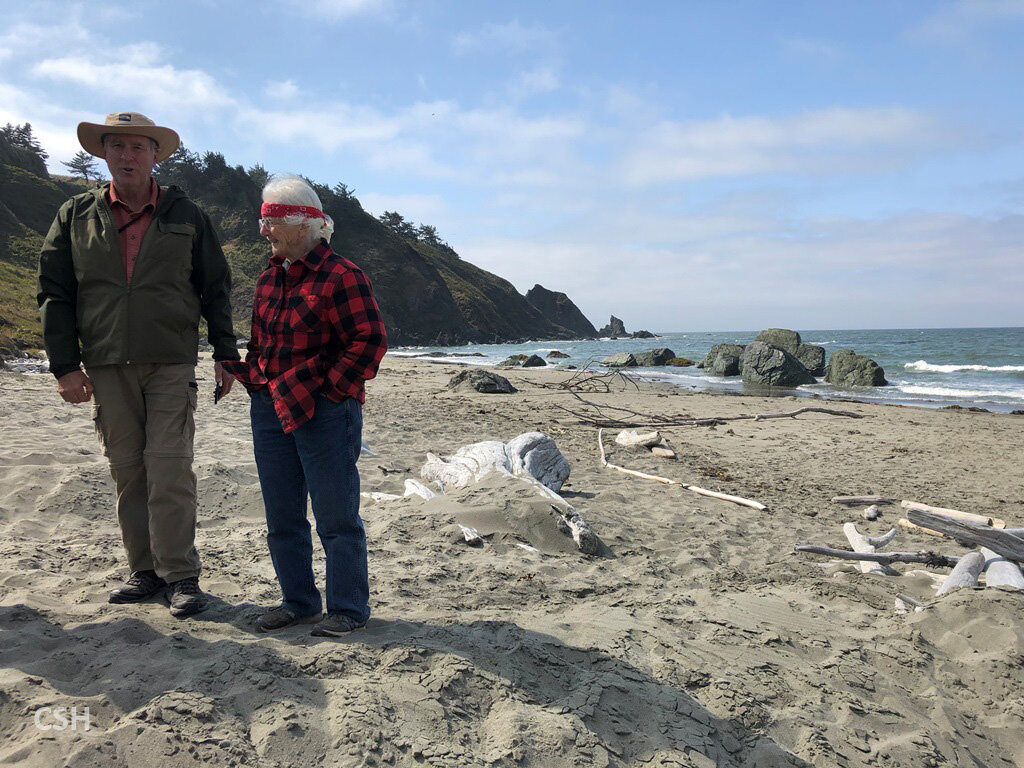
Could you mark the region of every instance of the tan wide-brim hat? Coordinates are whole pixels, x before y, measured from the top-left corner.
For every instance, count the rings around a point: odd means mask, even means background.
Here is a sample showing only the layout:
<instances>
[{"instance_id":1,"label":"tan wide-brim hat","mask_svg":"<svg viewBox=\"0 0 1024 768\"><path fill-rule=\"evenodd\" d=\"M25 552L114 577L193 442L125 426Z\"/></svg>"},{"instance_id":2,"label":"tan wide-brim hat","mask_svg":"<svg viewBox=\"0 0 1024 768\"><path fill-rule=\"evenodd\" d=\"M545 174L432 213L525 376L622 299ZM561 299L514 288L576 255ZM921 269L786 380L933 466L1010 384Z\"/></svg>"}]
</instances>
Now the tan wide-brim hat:
<instances>
[{"instance_id":1,"label":"tan wide-brim hat","mask_svg":"<svg viewBox=\"0 0 1024 768\"><path fill-rule=\"evenodd\" d=\"M77 134L81 146L93 156L103 158L105 154L101 138L107 134L129 134L146 136L156 141L158 146L156 161L158 163L168 158L178 147L180 143L179 135L173 129L155 125L153 121L141 114L132 112L109 113L103 124L83 122L78 125Z\"/></svg>"}]
</instances>

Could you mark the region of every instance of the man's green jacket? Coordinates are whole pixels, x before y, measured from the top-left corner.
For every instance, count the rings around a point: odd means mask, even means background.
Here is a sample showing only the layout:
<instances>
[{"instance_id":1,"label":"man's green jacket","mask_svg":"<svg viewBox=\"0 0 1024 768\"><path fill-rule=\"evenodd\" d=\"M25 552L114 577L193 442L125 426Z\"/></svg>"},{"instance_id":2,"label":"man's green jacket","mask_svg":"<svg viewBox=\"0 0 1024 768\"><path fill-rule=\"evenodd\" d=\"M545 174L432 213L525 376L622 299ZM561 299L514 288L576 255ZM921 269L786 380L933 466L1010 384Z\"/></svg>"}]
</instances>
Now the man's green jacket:
<instances>
[{"instance_id":1,"label":"man's green jacket","mask_svg":"<svg viewBox=\"0 0 1024 768\"><path fill-rule=\"evenodd\" d=\"M59 210L41 249L38 277L38 295L44 342L52 373L58 377L85 366L139 363L196 364L200 316L205 317L215 360L238 360L230 309L230 271L210 221L206 214L175 185L162 191L152 221L143 239L130 284L126 277L119 236L103 186L70 198Z\"/></svg>"}]
</instances>

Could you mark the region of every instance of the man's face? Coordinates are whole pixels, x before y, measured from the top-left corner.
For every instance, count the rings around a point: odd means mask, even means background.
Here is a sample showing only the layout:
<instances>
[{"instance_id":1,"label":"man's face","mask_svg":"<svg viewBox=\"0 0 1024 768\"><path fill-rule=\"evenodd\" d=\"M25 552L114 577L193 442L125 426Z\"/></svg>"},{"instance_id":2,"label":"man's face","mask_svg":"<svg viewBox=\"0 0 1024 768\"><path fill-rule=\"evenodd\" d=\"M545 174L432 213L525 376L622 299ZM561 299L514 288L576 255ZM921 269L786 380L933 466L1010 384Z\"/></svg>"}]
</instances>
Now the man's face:
<instances>
[{"instance_id":1,"label":"man's face","mask_svg":"<svg viewBox=\"0 0 1024 768\"><path fill-rule=\"evenodd\" d=\"M106 136L104 144L105 153L104 157L116 188L141 188L144 184L148 184L152 171L156 164L156 151L151 140L145 136L130 134L111 134Z\"/></svg>"}]
</instances>

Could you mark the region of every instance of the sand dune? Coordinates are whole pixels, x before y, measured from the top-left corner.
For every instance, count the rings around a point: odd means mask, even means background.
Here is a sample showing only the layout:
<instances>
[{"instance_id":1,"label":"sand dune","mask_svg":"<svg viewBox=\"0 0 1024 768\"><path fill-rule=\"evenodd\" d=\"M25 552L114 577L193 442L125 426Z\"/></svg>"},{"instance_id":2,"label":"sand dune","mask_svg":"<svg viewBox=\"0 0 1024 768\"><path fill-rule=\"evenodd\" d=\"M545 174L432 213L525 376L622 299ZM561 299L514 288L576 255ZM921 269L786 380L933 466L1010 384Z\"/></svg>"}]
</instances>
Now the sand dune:
<instances>
[{"instance_id":1,"label":"sand dune","mask_svg":"<svg viewBox=\"0 0 1024 768\"><path fill-rule=\"evenodd\" d=\"M369 388L364 438L377 455L360 460L363 490L399 494L430 452L448 455L464 444L539 430L553 437L573 467L564 493L609 548L605 557L584 557L558 529L548 505L523 487L495 476L448 496L365 504L374 615L366 630L339 641L313 638L304 626L269 636L255 633L252 620L280 597L264 539L263 514L249 436L246 396L239 390L213 408L210 361L203 361L197 444L203 586L215 597L211 610L189 621L175 620L160 600L133 606L109 605L105 594L126 574L106 466L94 440L89 409L61 404L48 377L0 373L0 764L34 766L374 766L380 765L491 766L1012 766L1024 764L1024 594L992 589L962 591L938 600L924 576L873 577L791 552L797 542L845 546L841 526L852 519L871 536L889 530L899 513L890 506L875 523L829 501L835 495L876 493L994 515L1023 528L1021 417L848 404L836 405L868 416L858 420L826 415L665 430L680 458L671 461L606 443L611 462L766 503L762 513L601 468L594 429L558 407L575 407L569 394L540 386L568 375L536 370L513 371L518 395L485 395L445 390L455 366L389 359ZM704 416L785 411L808 401L692 394L647 386L590 398L643 411ZM901 531L894 547L964 553L957 543ZM53 729L55 707L89 709L90 729ZM928 605L921 613L896 614L892 600L902 592ZM459 523L479 529L487 544L478 550L463 543Z\"/></svg>"}]
</instances>

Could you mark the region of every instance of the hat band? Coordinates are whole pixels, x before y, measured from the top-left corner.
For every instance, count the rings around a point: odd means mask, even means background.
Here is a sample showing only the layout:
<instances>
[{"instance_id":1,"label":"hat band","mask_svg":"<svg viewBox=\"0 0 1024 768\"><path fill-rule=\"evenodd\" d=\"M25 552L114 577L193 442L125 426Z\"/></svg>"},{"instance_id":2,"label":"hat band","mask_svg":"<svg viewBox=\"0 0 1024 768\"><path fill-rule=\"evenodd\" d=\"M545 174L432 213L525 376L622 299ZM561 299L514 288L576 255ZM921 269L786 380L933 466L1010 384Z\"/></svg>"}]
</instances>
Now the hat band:
<instances>
[{"instance_id":1,"label":"hat band","mask_svg":"<svg viewBox=\"0 0 1024 768\"><path fill-rule=\"evenodd\" d=\"M263 203L261 207L261 217L266 218L278 218L292 215L296 215L308 218L325 218L324 212L314 207L268 203Z\"/></svg>"}]
</instances>

